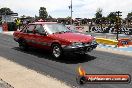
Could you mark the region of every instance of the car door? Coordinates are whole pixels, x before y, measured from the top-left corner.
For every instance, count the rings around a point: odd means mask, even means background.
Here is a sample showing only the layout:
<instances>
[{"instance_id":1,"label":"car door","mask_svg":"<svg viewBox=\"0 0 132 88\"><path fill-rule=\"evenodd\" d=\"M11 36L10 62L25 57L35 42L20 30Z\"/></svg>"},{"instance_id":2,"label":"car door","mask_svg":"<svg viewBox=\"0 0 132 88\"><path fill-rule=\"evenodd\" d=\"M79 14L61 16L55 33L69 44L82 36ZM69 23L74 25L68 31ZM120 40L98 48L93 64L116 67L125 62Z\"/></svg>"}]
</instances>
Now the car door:
<instances>
[{"instance_id":1,"label":"car door","mask_svg":"<svg viewBox=\"0 0 132 88\"><path fill-rule=\"evenodd\" d=\"M48 49L50 48L50 40L51 40L48 36L45 30L44 31L44 27L40 24L36 24L35 31L36 32L35 35L35 40L37 44L36 46L39 48L43 48Z\"/></svg>"},{"instance_id":2,"label":"car door","mask_svg":"<svg viewBox=\"0 0 132 88\"><path fill-rule=\"evenodd\" d=\"M25 28L24 33L24 38L28 44L28 45L33 46L35 46L35 35L33 31L35 28L35 24L30 24Z\"/></svg>"}]
</instances>

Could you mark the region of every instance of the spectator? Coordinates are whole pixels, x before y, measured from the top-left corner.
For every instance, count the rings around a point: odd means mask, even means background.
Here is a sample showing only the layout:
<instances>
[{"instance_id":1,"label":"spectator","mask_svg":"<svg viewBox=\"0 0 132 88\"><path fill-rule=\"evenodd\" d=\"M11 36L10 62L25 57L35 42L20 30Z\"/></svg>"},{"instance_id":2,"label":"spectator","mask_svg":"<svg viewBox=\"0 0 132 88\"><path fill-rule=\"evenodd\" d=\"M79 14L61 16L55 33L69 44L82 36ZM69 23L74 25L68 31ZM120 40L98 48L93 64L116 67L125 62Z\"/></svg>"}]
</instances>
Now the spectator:
<instances>
[{"instance_id":1,"label":"spectator","mask_svg":"<svg viewBox=\"0 0 132 88\"><path fill-rule=\"evenodd\" d=\"M15 21L17 28L18 29L20 29L21 23L21 21L18 17Z\"/></svg>"}]
</instances>

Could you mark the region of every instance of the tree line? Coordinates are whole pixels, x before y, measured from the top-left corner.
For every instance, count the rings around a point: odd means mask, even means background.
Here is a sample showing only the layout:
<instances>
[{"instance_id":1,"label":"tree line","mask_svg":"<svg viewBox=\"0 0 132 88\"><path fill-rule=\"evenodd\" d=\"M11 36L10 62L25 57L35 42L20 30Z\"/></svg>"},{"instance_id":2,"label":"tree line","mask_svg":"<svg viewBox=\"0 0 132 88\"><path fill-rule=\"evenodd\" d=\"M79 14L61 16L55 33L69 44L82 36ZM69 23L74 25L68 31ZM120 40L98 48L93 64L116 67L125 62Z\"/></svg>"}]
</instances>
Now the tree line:
<instances>
[{"instance_id":1,"label":"tree line","mask_svg":"<svg viewBox=\"0 0 132 88\"><path fill-rule=\"evenodd\" d=\"M106 17L102 15L102 11L104 11L100 8L98 8L95 14L95 17L91 19L91 22L95 22L97 24L104 24L109 23L110 25L115 23L117 19L116 20L117 16L116 18L116 12L110 12ZM30 17L32 18L34 18L36 20L41 19L46 20L44 19L48 20L52 19L53 20L52 16L48 14L48 13L45 7L40 7L39 12L39 16L34 15L36 16L34 17ZM13 13L13 12L10 8L4 7L5 8L0 8L0 22L1 20L1 15L8 15L9 13ZM131 12L129 13L128 13L126 18L124 19L122 19L121 17L119 18L123 20L121 21L125 21L126 22L127 20L128 23L132 21L132 12ZM65 19L70 19L70 17L66 17ZM22 17L26 16L24 15L22 16L20 17ZM27 16L29 17L31 16Z\"/></svg>"}]
</instances>

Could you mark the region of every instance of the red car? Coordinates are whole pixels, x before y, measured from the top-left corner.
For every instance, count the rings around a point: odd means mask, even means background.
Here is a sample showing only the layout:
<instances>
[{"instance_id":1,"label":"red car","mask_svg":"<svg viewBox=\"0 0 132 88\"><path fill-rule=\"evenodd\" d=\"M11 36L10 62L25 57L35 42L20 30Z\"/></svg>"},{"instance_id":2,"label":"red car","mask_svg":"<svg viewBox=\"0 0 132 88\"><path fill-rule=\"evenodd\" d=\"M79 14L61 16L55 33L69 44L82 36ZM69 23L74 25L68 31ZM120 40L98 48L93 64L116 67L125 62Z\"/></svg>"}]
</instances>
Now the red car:
<instances>
[{"instance_id":1,"label":"red car","mask_svg":"<svg viewBox=\"0 0 132 88\"><path fill-rule=\"evenodd\" d=\"M31 23L24 28L19 31L15 31L13 35L14 35L14 40L19 43L20 50L21 49L26 50L27 48L31 46L32 47L44 49L49 50L51 51L53 56L56 58L60 58L63 54L65 52L75 53L79 54L84 55L88 52L89 52L97 47L98 44L96 43L95 38L90 35L83 34L72 30L70 30L62 24L54 22L34 22L36 23Z\"/></svg>"}]
</instances>

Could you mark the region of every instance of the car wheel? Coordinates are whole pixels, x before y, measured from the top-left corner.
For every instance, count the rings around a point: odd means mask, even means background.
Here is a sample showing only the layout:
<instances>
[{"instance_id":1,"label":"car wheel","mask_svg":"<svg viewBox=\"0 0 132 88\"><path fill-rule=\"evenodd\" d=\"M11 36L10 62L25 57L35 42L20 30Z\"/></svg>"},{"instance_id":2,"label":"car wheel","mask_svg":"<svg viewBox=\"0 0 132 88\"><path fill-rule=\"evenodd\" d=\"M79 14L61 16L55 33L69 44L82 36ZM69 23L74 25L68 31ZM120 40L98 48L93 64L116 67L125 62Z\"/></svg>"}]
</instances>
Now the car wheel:
<instances>
[{"instance_id":1,"label":"car wheel","mask_svg":"<svg viewBox=\"0 0 132 88\"><path fill-rule=\"evenodd\" d=\"M28 46L24 40L21 40L19 43L19 48L22 50L27 50L28 48Z\"/></svg>"},{"instance_id":2,"label":"car wheel","mask_svg":"<svg viewBox=\"0 0 132 88\"><path fill-rule=\"evenodd\" d=\"M57 59L58 59L62 56L63 52L62 54L62 49L60 45L56 44L55 44L53 45L52 46L52 56Z\"/></svg>"}]
</instances>

